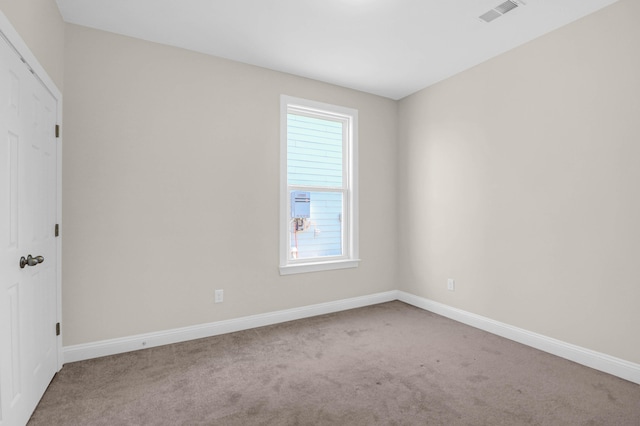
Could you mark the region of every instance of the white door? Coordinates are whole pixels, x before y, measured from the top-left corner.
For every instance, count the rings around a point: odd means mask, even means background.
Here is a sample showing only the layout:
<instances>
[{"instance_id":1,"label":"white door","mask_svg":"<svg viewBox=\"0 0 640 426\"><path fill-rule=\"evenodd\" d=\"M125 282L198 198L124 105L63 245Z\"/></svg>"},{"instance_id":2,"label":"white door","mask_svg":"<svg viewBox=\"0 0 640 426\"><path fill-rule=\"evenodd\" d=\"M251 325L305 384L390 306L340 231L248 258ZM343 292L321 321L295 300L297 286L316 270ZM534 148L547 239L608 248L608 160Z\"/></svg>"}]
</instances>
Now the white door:
<instances>
[{"instance_id":1,"label":"white door","mask_svg":"<svg viewBox=\"0 0 640 426\"><path fill-rule=\"evenodd\" d=\"M26 423L57 370L58 356L56 331L57 315L57 251L55 237L57 183L57 142L55 131L58 103L4 39L0 37L0 404L0 425L21 425ZM30 254L32 259L21 267L21 257L27 259Z\"/></svg>"}]
</instances>

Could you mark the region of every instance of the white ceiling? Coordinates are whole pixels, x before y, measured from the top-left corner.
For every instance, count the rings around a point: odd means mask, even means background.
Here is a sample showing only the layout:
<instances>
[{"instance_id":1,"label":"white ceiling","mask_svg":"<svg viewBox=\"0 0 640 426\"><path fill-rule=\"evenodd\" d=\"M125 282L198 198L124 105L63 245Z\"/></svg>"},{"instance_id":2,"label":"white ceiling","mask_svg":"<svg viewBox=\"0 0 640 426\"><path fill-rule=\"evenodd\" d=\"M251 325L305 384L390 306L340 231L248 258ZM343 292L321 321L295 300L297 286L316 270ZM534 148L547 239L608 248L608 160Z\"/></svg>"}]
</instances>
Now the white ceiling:
<instances>
[{"instance_id":1,"label":"white ceiling","mask_svg":"<svg viewBox=\"0 0 640 426\"><path fill-rule=\"evenodd\" d=\"M57 0L63 18L67 22L174 46L331 83L395 99L399 99L613 3L618 0L524 0L525 4L488 24L477 18L500 4L505 0L148 0Z\"/></svg>"}]
</instances>

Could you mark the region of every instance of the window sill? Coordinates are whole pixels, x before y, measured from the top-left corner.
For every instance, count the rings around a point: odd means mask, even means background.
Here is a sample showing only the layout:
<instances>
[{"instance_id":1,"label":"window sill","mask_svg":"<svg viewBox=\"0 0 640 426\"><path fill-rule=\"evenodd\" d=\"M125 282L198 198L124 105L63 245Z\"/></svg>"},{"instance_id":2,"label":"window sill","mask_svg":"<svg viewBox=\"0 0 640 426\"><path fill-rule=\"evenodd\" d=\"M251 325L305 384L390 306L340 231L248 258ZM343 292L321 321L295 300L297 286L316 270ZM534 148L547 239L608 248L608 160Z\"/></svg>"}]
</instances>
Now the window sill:
<instances>
[{"instance_id":1,"label":"window sill","mask_svg":"<svg viewBox=\"0 0 640 426\"><path fill-rule=\"evenodd\" d=\"M286 275L321 271L342 269L358 267L360 259L349 259L346 260L307 263L293 264L279 267L280 271L280 275Z\"/></svg>"}]
</instances>

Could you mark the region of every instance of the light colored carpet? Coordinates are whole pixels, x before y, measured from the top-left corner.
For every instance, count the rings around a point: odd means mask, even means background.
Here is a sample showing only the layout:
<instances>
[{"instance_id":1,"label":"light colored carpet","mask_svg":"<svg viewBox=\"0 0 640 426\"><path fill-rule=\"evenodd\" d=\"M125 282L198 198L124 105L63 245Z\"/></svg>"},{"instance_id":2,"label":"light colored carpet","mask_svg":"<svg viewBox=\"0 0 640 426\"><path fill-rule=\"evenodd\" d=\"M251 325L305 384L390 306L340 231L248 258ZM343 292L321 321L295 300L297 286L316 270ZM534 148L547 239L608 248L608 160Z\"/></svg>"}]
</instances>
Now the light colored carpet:
<instances>
[{"instance_id":1,"label":"light colored carpet","mask_svg":"<svg viewBox=\"0 0 640 426\"><path fill-rule=\"evenodd\" d=\"M54 379L28 425L428 425L640 425L640 386L398 302L378 305L220 336L65 365Z\"/></svg>"}]
</instances>

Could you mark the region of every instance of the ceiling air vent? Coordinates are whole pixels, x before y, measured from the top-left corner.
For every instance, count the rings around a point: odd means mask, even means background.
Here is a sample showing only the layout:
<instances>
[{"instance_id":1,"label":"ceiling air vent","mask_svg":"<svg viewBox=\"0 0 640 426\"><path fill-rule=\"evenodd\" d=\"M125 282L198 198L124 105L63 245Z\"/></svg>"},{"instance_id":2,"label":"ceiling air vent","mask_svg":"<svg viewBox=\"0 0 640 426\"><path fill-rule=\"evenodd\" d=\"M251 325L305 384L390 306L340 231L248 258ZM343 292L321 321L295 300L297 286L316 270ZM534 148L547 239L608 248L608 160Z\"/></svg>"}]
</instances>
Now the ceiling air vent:
<instances>
[{"instance_id":1,"label":"ceiling air vent","mask_svg":"<svg viewBox=\"0 0 640 426\"><path fill-rule=\"evenodd\" d=\"M510 0L509 0L505 2L496 7L495 10L501 13L502 14L504 14L512 10L517 7L518 7L518 4Z\"/></svg>"},{"instance_id":2,"label":"ceiling air vent","mask_svg":"<svg viewBox=\"0 0 640 426\"><path fill-rule=\"evenodd\" d=\"M524 2L517 0L508 0L478 17L483 21L488 23L494 20L512 10L516 8L520 5L524 5Z\"/></svg>"},{"instance_id":3,"label":"ceiling air vent","mask_svg":"<svg viewBox=\"0 0 640 426\"><path fill-rule=\"evenodd\" d=\"M488 23L501 16L502 16L500 13L495 10L492 9L487 12L479 17L482 20Z\"/></svg>"}]
</instances>

